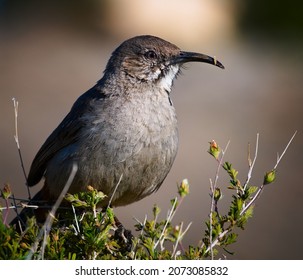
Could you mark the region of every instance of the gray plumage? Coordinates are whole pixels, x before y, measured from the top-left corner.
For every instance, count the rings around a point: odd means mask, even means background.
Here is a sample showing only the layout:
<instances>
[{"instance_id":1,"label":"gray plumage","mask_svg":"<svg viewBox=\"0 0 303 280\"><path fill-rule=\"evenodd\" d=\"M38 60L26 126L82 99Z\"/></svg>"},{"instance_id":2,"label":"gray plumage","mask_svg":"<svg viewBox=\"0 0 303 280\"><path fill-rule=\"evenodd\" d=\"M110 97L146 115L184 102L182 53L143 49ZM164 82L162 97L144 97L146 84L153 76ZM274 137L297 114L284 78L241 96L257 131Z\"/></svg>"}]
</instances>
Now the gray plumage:
<instances>
[{"instance_id":1,"label":"gray plumage","mask_svg":"<svg viewBox=\"0 0 303 280\"><path fill-rule=\"evenodd\" d=\"M108 197L100 206L106 206L121 175L123 177L111 202L112 206L119 206L129 204L139 200L156 191L161 185L171 168L177 153L178 145L178 134L176 114L170 97L170 93L173 81L183 63L191 61L199 61L209 63L224 68L222 64L211 57L201 54L181 51L178 47L157 37L149 36L138 36L123 42L113 53L105 69L103 78L93 87L78 98L68 114L59 125L47 139L38 152L32 163L28 177L28 186L36 185L44 176L45 180L42 190L37 194L35 198L46 200L51 204L58 197L68 178L74 162L78 165L78 171L68 192L73 193L84 191L90 185L104 192Z\"/></svg>"}]
</instances>

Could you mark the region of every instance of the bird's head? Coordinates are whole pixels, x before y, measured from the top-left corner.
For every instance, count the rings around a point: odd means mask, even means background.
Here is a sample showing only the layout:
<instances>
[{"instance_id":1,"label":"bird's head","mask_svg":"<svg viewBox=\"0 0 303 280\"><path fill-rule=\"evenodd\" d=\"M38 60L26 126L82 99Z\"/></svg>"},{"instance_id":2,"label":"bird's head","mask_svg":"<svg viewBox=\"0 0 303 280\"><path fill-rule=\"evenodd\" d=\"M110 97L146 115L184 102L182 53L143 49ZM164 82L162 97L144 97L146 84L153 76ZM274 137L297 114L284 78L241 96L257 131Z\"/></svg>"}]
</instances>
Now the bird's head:
<instances>
[{"instance_id":1,"label":"bird's head","mask_svg":"<svg viewBox=\"0 0 303 280\"><path fill-rule=\"evenodd\" d=\"M179 72L180 67L185 63L195 61L208 63L224 69L224 66L214 58L204 54L182 51L176 46L160 38L148 35L138 36L124 41L113 53L106 67L105 73L116 73L116 71L122 72L127 77L137 83L152 83L153 85L157 85L170 92L173 80Z\"/></svg>"}]
</instances>

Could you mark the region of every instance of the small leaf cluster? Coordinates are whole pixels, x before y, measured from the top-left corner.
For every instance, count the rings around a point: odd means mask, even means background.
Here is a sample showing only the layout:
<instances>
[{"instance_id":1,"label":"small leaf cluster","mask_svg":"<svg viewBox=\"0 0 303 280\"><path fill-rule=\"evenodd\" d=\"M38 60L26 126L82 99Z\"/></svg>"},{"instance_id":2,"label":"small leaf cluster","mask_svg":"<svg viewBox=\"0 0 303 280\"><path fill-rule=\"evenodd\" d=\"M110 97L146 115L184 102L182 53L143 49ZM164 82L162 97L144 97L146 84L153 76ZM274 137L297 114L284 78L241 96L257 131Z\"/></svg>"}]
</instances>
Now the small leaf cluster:
<instances>
[{"instance_id":1,"label":"small leaf cluster","mask_svg":"<svg viewBox=\"0 0 303 280\"><path fill-rule=\"evenodd\" d=\"M177 226L173 226L171 221L180 204L189 191L189 187L187 179L183 181L178 188L179 198L171 199L171 209L167 218L160 220L159 217L161 211L159 207L155 204L152 210L153 216L151 220L145 220L143 224L139 222L134 226L137 231L137 236L132 237L130 247L127 241L123 240L116 234L117 230L116 218L112 208L108 208L103 211L95 211L98 204L106 197L103 193L88 187L88 191L66 196L66 200L72 205L73 211L67 207L58 210L50 230L46 232L43 236L39 238L42 229L34 217L28 219L26 229L20 233L18 230L11 226L4 225L0 211L0 259L67 259L71 260L82 259L117 259L121 260L130 259L166 259L179 258L180 253L177 249L186 231L183 230L183 223ZM171 250L172 247L176 249Z\"/></svg>"},{"instance_id":2,"label":"small leaf cluster","mask_svg":"<svg viewBox=\"0 0 303 280\"><path fill-rule=\"evenodd\" d=\"M160 208L155 204L152 211L153 215L153 219L150 220L146 219L143 223L139 222L135 225L136 230L139 231L139 235L134 240L133 259L154 259L180 259L185 257L180 255L178 249L181 244L182 239L188 228L183 231L183 222L176 226L172 226L172 219L181 203L184 197L186 197L189 193L189 184L187 179L184 179L178 188L179 200L177 197L171 200L171 208L166 218L159 221ZM172 251L166 248L170 246L174 247Z\"/></svg>"},{"instance_id":3,"label":"small leaf cluster","mask_svg":"<svg viewBox=\"0 0 303 280\"><path fill-rule=\"evenodd\" d=\"M248 220L253 214L253 205L250 205L246 210L245 207L251 201L252 197L258 189L258 187L252 186L243 186L238 178L238 171L234 169L231 163L225 162L222 166L229 176L230 180L227 188L234 191L228 212L227 214L223 215L219 213L218 206L218 202L222 195L220 188L216 188L214 192L210 195L214 196L215 208L211 213L211 219L206 222L207 228L205 232L205 236L203 239L203 245L204 251L202 251L204 257L210 257L210 245L211 247L216 240L216 246L223 248L226 252L230 253L227 249L228 246L236 242L238 234L235 231L237 227L243 230ZM213 247L212 247L214 256L219 252Z\"/></svg>"},{"instance_id":4,"label":"small leaf cluster","mask_svg":"<svg viewBox=\"0 0 303 280\"><path fill-rule=\"evenodd\" d=\"M124 246L114 235L115 228L113 211L110 207L103 212L95 211L97 205L106 195L93 189L80 193L73 195L67 195L67 200L74 206L74 211L68 210L65 207L59 210L57 215L50 230L43 234L42 238L38 238L41 232L41 225L37 224L35 217L28 219L26 229L20 233L18 230L11 226L4 225L0 215L0 259L27 259L30 254L32 259L121 259L126 258L120 254ZM60 216L65 218L60 220Z\"/></svg>"},{"instance_id":5,"label":"small leaf cluster","mask_svg":"<svg viewBox=\"0 0 303 280\"><path fill-rule=\"evenodd\" d=\"M236 242L238 234L236 232L237 228L244 230L248 219L253 216L254 202L260 192L262 191L263 185L260 187L249 185L249 178L243 185L238 178L238 171L234 168L230 162L223 162L223 154L220 148L216 142L212 141L208 152L215 158L218 163L229 176L229 182L227 189L233 191L232 198L227 214L221 214L219 210L219 202L223 195L221 188L214 186L211 187L211 195L212 205L208 221L206 221L206 226L207 226L200 251L200 256L204 258L213 258L218 252L217 248L221 248L227 252L233 254L227 250L228 246ZM272 173L267 173L269 177L270 177ZM218 176L219 168L216 175ZM270 178L267 181L273 178Z\"/></svg>"}]
</instances>

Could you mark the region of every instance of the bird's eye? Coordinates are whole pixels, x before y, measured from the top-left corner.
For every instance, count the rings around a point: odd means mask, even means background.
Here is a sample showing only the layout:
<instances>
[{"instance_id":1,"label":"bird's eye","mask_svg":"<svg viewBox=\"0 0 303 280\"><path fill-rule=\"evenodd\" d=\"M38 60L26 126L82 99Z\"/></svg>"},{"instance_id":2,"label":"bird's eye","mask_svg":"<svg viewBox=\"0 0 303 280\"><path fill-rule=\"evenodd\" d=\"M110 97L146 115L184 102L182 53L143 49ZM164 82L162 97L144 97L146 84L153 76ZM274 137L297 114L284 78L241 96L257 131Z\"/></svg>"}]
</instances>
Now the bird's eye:
<instances>
[{"instance_id":1,"label":"bird's eye","mask_svg":"<svg viewBox=\"0 0 303 280\"><path fill-rule=\"evenodd\" d=\"M150 59L156 59L157 58L157 54L153 51L151 50L149 51L148 51L144 54L145 58Z\"/></svg>"}]
</instances>

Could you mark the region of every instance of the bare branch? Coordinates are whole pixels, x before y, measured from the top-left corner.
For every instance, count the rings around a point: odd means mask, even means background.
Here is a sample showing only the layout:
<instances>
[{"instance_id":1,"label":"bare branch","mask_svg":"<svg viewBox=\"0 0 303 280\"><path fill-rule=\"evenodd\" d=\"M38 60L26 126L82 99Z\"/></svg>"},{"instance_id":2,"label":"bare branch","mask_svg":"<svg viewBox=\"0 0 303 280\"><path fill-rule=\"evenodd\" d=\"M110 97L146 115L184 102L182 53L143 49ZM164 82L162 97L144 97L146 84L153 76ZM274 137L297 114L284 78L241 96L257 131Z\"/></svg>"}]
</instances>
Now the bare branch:
<instances>
[{"instance_id":1,"label":"bare branch","mask_svg":"<svg viewBox=\"0 0 303 280\"><path fill-rule=\"evenodd\" d=\"M156 243L155 242L154 249L155 249L162 240L163 237L165 233L165 231L167 227L169 222L171 222L173 215L173 214L175 211L177 200L178 202L177 198L175 198L173 203L171 209L168 214L165 225L164 226L160 236Z\"/></svg>"},{"instance_id":2,"label":"bare branch","mask_svg":"<svg viewBox=\"0 0 303 280\"><path fill-rule=\"evenodd\" d=\"M230 142L230 140L229 140L226 145L224 149L222 150L222 154L220 160L219 159L217 169L216 171L215 178L212 191L214 192L215 188L216 189L219 176L220 167L222 166L223 162L224 156L229 146Z\"/></svg>"},{"instance_id":3,"label":"bare branch","mask_svg":"<svg viewBox=\"0 0 303 280\"><path fill-rule=\"evenodd\" d=\"M255 202L262 192L264 187L264 184L262 184L259 188L258 190L254 196L247 205L246 204L242 210L241 209L240 215L242 215L248 210L251 205ZM277 161L273 169L275 171L278 166L285 153L293 140L297 132L296 130L295 132L292 136L282 153L281 156L278 156Z\"/></svg>"},{"instance_id":4,"label":"bare branch","mask_svg":"<svg viewBox=\"0 0 303 280\"><path fill-rule=\"evenodd\" d=\"M18 133L18 101L14 98L12 98L13 103L14 107L15 121L15 133L14 137L17 147L20 161L23 174L25 178L27 187L28 195L29 199L31 199L31 196L29 187L27 183L28 182L27 175L25 169L22 155L20 145Z\"/></svg>"},{"instance_id":5,"label":"bare branch","mask_svg":"<svg viewBox=\"0 0 303 280\"><path fill-rule=\"evenodd\" d=\"M214 211L217 210L217 203L215 200L215 191L217 187L217 184L219 176L220 167L221 167L223 163L223 159L227 149L230 143L230 141L227 142L225 149L222 150L222 152L220 160L218 162L214 183L213 184L211 179L210 178L211 199L211 203L209 219L209 234L210 244L212 244L212 220L213 216L212 216ZM210 247L211 253L211 259L215 258L214 257L212 247Z\"/></svg>"},{"instance_id":6,"label":"bare branch","mask_svg":"<svg viewBox=\"0 0 303 280\"><path fill-rule=\"evenodd\" d=\"M123 177L123 173L122 173L117 184L116 185L114 190L112 194L108 203L107 210L110 206L114 196Z\"/></svg>"},{"instance_id":7,"label":"bare branch","mask_svg":"<svg viewBox=\"0 0 303 280\"><path fill-rule=\"evenodd\" d=\"M181 222L180 226L180 230L174 246L173 247L173 252L171 257L172 259L176 258L177 254L177 249L180 242L183 238L189 229L192 223L191 221L183 232L183 222Z\"/></svg>"},{"instance_id":8,"label":"bare branch","mask_svg":"<svg viewBox=\"0 0 303 280\"><path fill-rule=\"evenodd\" d=\"M277 160L276 164L273 169L275 170L283 157L289 146L293 140L295 136L297 133L297 131L295 131L293 135L289 141L281 155L280 157L279 154Z\"/></svg>"},{"instance_id":9,"label":"bare branch","mask_svg":"<svg viewBox=\"0 0 303 280\"><path fill-rule=\"evenodd\" d=\"M77 217L75 208L73 204L71 204L73 212L74 218L75 219L76 227L75 229L76 235L80 234L80 229L78 221L78 217Z\"/></svg>"},{"instance_id":10,"label":"bare branch","mask_svg":"<svg viewBox=\"0 0 303 280\"><path fill-rule=\"evenodd\" d=\"M252 199L250 200L248 204L244 206L245 207L241 210L240 215L241 216L248 210L251 205L255 202L262 192L263 190L264 185L262 184L259 188L258 190Z\"/></svg>"},{"instance_id":11,"label":"bare branch","mask_svg":"<svg viewBox=\"0 0 303 280\"><path fill-rule=\"evenodd\" d=\"M206 250L205 253L207 253L214 248L219 241L221 239L230 231L228 230L226 230L222 232L211 244Z\"/></svg>"},{"instance_id":12,"label":"bare branch","mask_svg":"<svg viewBox=\"0 0 303 280\"><path fill-rule=\"evenodd\" d=\"M243 187L244 191L246 189L248 185L251 178L253 169L257 158L258 153L259 139L259 133L257 133L256 143L255 152L254 158L252 162L250 161L252 160L249 160L249 169L246 181ZM249 154L249 159L250 157L250 156ZM250 154L250 151L249 153Z\"/></svg>"}]
</instances>

